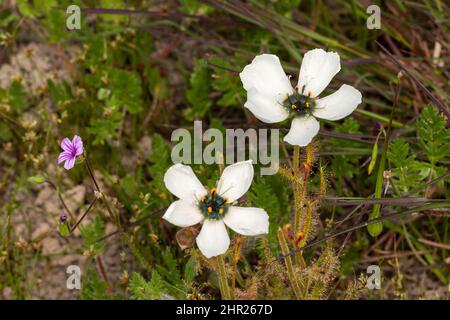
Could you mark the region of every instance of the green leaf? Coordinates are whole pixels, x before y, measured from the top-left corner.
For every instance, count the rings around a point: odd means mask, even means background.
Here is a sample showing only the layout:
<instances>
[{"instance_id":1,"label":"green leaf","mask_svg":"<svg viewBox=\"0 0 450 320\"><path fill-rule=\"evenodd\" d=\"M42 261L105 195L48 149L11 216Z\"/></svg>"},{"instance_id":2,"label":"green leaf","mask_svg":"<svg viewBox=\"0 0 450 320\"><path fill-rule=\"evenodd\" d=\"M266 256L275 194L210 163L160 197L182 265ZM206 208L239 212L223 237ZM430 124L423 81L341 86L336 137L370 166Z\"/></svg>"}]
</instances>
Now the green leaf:
<instances>
[{"instance_id":1,"label":"green leaf","mask_svg":"<svg viewBox=\"0 0 450 320\"><path fill-rule=\"evenodd\" d=\"M182 12L192 15L205 15L213 11L213 7L203 4L198 0L180 0L180 8Z\"/></svg>"},{"instance_id":2,"label":"green leaf","mask_svg":"<svg viewBox=\"0 0 450 320\"><path fill-rule=\"evenodd\" d=\"M5 89L0 88L0 104L5 104L11 106L12 112L17 113L21 112L27 107L26 100L26 94L20 81L15 80L11 83L9 88Z\"/></svg>"},{"instance_id":3,"label":"green leaf","mask_svg":"<svg viewBox=\"0 0 450 320\"><path fill-rule=\"evenodd\" d=\"M444 117L439 114L438 110L437 110L431 106L427 106L422 112L416 124L418 140L420 144L432 165L434 165L438 162L446 158L450 153L450 129L446 128L446 121Z\"/></svg>"},{"instance_id":4,"label":"green leaf","mask_svg":"<svg viewBox=\"0 0 450 320\"><path fill-rule=\"evenodd\" d=\"M377 158L378 154L378 136L376 140L372 150L371 160L368 167L368 174L370 175L376 163Z\"/></svg>"},{"instance_id":5,"label":"green leaf","mask_svg":"<svg viewBox=\"0 0 450 320\"><path fill-rule=\"evenodd\" d=\"M160 274L171 283L175 285L181 285L182 283L180 271L181 271L173 254L170 247L167 247L162 256L162 257L164 264L162 265L158 265L157 267Z\"/></svg>"},{"instance_id":6,"label":"green leaf","mask_svg":"<svg viewBox=\"0 0 450 320\"><path fill-rule=\"evenodd\" d=\"M142 92L141 81L139 76L136 72L132 72L115 69L110 72L110 84L111 96L107 103L108 107L115 107L118 109L125 107L130 114L136 114L142 111L143 107Z\"/></svg>"},{"instance_id":7,"label":"green leaf","mask_svg":"<svg viewBox=\"0 0 450 320\"><path fill-rule=\"evenodd\" d=\"M184 280L187 286L188 285L189 286L192 282L194 278L196 275L196 259L194 255L192 256L191 256L187 263L186 263L184 271Z\"/></svg>"},{"instance_id":8,"label":"green leaf","mask_svg":"<svg viewBox=\"0 0 450 320\"><path fill-rule=\"evenodd\" d=\"M95 270L93 267L89 267L84 278L85 279L82 283L81 299L86 300L108 300L114 298L108 291L108 285Z\"/></svg>"},{"instance_id":9,"label":"green leaf","mask_svg":"<svg viewBox=\"0 0 450 320\"><path fill-rule=\"evenodd\" d=\"M166 192L166 188L163 179L165 173L171 164L170 157L170 147L162 137L158 134L154 134L152 137L152 153L150 157L150 161L154 164L149 168L149 171L152 176L151 186L160 192Z\"/></svg>"},{"instance_id":10,"label":"green leaf","mask_svg":"<svg viewBox=\"0 0 450 320\"><path fill-rule=\"evenodd\" d=\"M100 0L100 7L104 8L121 9L125 9L126 7L125 2L122 0ZM127 20L127 18L125 15L115 14L102 14L101 16L103 20L110 22L119 23Z\"/></svg>"},{"instance_id":11,"label":"green leaf","mask_svg":"<svg viewBox=\"0 0 450 320\"><path fill-rule=\"evenodd\" d=\"M359 173L360 171L358 163L362 157L361 155L334 155L331 164L331 170L340 184L344 184L344 178L351 178ZM358 121L353 118L348 118L334 130L339 133L356 134L362 134ZM334 138L329 140L329 142L333 150L338 150L341 148L357 148L365 145L358 142L341 139L336 139Z\"/></svg>"},{"instance_id":12,"label":"green leaf","mask_svg":"<svg viewBox=\"0 0 450 320\"><path fill-rule=\"evenodd\" d=\"M111 92L109 89L104 88L100 88L97 93L97 99L101 100L105 100L110 96Z\"/></svg>"},{"instance_id":13,"label":"green leaf","mask_svg":"<svg viewBox=\"0 0 450 320\"><path fill-rule=\"evenodd\" d=\"M28 181L39 184L44 183L46 180L47 179L41 176L32 176L28 178Z\"/></svg>"},{"instance_id":14,"label":"green leaf","mask_svg":"<svg viewBox=\"0 0 450 320\"><path fill-rule=\"evenodd\" d=\"M69 235L70 233L69 227L68 227L67 223L63 222L59 222L58 226L58 230L61 236L65 237Z\"/></svg>"},{"instance_id":15,"label":"green leaf","mask_svg":"<svg viewBox=\"0 0 450 320\"><path fill-rule=\"evenodd\" d=\"M17 1L17 6L21 14L22 14L27 17L32 18L45 14L51 11L52 9L58 5L57 0L36 0L32 1L32 4L28 3L31 1L24 0L20 0L22 1Z\"/></svg>"},{"instance_id":16,"label":"green leaf","mask_svg":"<svg viewBox=\"0 0 450 320\"><path fill-rule=\"evenodd\" d=\"M17 7L20 13L26 17L31 18L32 18L38 13L36 9L26 1L18 1L17 3Z\"/></svg>"},{"instance_id":17,"label":"green leaf","mask_svg":"<svg viewBox=\"0 0 450 320\"><path fill-rule=\"evenodd\" d=\"M190 78L190 87L186 93L186 99L188 102L190 108L184 110L183 114L187 120L191 120L203 117L209 109L212 104L211 98L209 97L210 93L210 77L207 64L202 58L196 61L193 72Z\"/></svg>"},{"instance_id":18,"label":"green leaf","mask_svg":"<svg viewBox=\"0 0 450 320\"><path fill-rule=\"evenodd\" d=\"M132 299L141 300L150 300L167 298L168 296L166 292L167 288L166 283L157 272L158 271L152 270L151 280L147 282L140 274L134 272L130 280L128 288Z\"/></svg>"},{"instance_id":19,"label":"green leaf","mask_svg":"<svg viewBox=\"0 0 450 320\"><path fill-rule=\"evenodd\" d=\"M372 237L376 237L381 233L383 229L383 225L382 222L378 222L370 224L367 227L369 233ZM371 214L370 216L369 214L369 220L374 219L380 217Z\"/></svg>"},{"instance_id":20,"label":"green leaf","mask_svg":"<svg viewBox=\"0 0 450 320\"><path fill-rule=\"evenodd\" d=\"M376 177L376 184L374 194L374 198L379 198L382 196L382 192L384 183L384 178L386 165L387 155L389 147L390 140L393 120L395 113L396 102L394 104L390 114L390 118L387 131L385 137L384 143ZM382 231L384 225L380 222L370 224L367 228L369 233L373 237L377 237ZM369 221L372 220L377 219L381 217L381 204L374 204L372 211L369 215Z\"/></svg>"},{"instance_id":21,"label":"green leaf","mask_svg":"<svg viewBox=\"0 0 450 320\"><path fill-rule=\"evenodd\" d=\"M9 101L11 105L14 110L19 111L23 110L26 106L25 102L26 100L26 94L21 83L16 80L11 83L11 85L9 89Z\"/></svg>"},{"instance_id":22,"label":"green leaf","mask_svg":"<svg viewBox=\"0 0 450 320\"><path fill-rule=\"evenodd\" d=\"M9 141L13 139L13 136L12 131L6 123L2 122L0 122L0 141Z\"/></svg>"},{"instance_id":23,"label":"green leaf","mask_svg":"<svg viewBox=\"0 0 450 320\"><path fill-rule=\"evenodd\" d=\"M269 216L269 222L271 226L281 225L289 219L290 206L289 199L289 192L287 189L287 185L283 179L278 175L274 175L272 176L262 176L255 179L251 187L250 191L247 195L252 204L252 206L265 209ZM279 247L276 234L277 228L270 227L268 236L270 245L273 250L277 251Z\"/></svg>"},{"instance_id":24,"label":"green leaf","mask_svg":"<svg viewBox=\"0 0 450 320\"><path fill-rule=\"evenodd\" d=\"M44 25L45 25L47 30L50 37L50 41L54 43L61 43L61 41L70 37L71 33L66 30L66 20L65 11L52 8L46 8L46 15L47 15L43 21Z\"/></svg>"},{"instance_id":25,"label":"green leaf","mask_svg":"<svg viewBox=\"0 0 450 320\"><path fill-rule=\"evenodd\" d=\"M105 235L105 229L104 224L100 216L96 215L93 221L89 224L84 226L80 224L79 228L81 235L83 239L83 248L86 250L93 250L96 254L100 254L103 250L104 246L104 242L100 241L100 242L96 241ZM92 210L90 213L93 214Z\"/></svg>"},{"instance_id":26,"label":"green leaf","mask_svg":"<svg viewBox=\"0 0 450 320\"><path fill-rule=\"evenodd\" d=\"M398 138L394 140L390 145L388 150L387 157L392 166L391 169L391 180L397 190L402 193L406 193L411 189L416 189L427 176L430 172L430 166L426 163L416 161L414 156L410 154L410 145L403 139Z\"/></svg>"},{"instance_id":27,"label":"green leaf","mask_svg":"<svg viewBox=\"0 0 450 320\"><path fill-rule=\"evenodd\" d=\"M246 94L241 81L238 75L230 73L226 68L235 68L231 62L227 61L221 60L216 57L211 58L211 60L214 64L224 67L224 68L217 67L214 71L215 76L212 80L212 85L213 89L222 94L221 98L217 102L218 105L224 107L232 107L241 106L245 98Z\"/></svg>"},{"instance_id":28,"label":"green leaf","mask_svg":"<svg viewBox=\"0 0 450 320\"><path fill-rule=\"evenodd\" d=\"M94 136L93 145L104 144L106 140L112 139L116 136L117 132L121 126L123 116L121 112L114 108L110 108L108 114L101 117L91 119L90 127L88 128L88 132Z\"/></svg>"}]
</instances>

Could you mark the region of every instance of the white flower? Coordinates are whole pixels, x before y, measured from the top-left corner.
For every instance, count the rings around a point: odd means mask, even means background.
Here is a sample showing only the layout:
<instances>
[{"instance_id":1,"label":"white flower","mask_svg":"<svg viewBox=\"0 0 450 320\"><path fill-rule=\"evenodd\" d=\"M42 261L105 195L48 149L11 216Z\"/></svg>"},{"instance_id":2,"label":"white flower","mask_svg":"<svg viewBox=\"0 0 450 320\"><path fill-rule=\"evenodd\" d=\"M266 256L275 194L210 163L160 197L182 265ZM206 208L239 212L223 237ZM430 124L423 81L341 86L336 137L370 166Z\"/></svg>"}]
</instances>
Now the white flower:
<instances>
[{"instance_id":1,"label":"white flower","mask_svg":"<svg viewBox=\"0 0 450 320\"><path fill-rule=\"evenodd\" d=\"M216 187L208 191L201 183L195 175L191 167L181 164L176 164L169 168L164 177L166 188L179 199L171 204L162 218L179 227L188 227L199 223L203 223L201 230L196 239L197 244L201 252L208 258L220 255L226 252L230 244L230 240L225 225L240 234L247 236L254 236L268 233L269 223L268 216L265 210L258 208L233 206L233 203L244 195L251 185L254 174L252 160L235 163L225 168Z\"/></svg>"},{"instance_id":2,"label":"white flower","mask_svg":"<svg viewBox=\"0 0 450 320\"><path fill-rule=\"evenodd\" d=\"M293 145L305 146L309 144L314 136L318 133L320 126L316 118L331 120L339 120L351 114L362 101L362 94L353 87L345 84L332 94L323 98L316 98L325 89L332 79L340 70L340 56L334 52L326 52L321 49L314 49L307 52L304 56L300 70L299 80L296 89L292 88L290 81L284 72L278 57L270 54L263 54L255 57L251 64L247 65L240 74L240 78L247 93L247 101L245 105L257 118L266 123L280 122L288 118L291 113L294 117L289 131L283 140Z\"/></svg>"}]
</instances>

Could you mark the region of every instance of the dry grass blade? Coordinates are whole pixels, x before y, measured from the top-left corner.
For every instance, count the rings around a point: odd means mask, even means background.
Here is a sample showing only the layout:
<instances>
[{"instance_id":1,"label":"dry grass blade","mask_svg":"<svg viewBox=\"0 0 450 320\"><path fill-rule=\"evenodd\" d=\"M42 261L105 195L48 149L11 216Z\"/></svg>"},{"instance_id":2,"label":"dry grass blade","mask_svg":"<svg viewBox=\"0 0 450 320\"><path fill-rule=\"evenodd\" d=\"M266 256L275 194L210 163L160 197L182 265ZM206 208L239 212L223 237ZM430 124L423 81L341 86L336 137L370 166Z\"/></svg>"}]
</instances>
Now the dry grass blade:
<instances>
[{"instance_id":1,"label":"dry grass blade","mask_svg":"<svg viewBox=\"0 0 450 320\"><path fill-rule=\"evenodd\" d=\"M416 84L430 99L433 103L437 107L446 115L447 119L447 123L450 124L450 111L448 107L445 103L436 97L431 91L427 89L423 83L419 80L410 72L408 68L407 68L392 54L381 44L377 40L376 43L390 59L401 69L413 80Z\"/></svg>"}]
</instances>

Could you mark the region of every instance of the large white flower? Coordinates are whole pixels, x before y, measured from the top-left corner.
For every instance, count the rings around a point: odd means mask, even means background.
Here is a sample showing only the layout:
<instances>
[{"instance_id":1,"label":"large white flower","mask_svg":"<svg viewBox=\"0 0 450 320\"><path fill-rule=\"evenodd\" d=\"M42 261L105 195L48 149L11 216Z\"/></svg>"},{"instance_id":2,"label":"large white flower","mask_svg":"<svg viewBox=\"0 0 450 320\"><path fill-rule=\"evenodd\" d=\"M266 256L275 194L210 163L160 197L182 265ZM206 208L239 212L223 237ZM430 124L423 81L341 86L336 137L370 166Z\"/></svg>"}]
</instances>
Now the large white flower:
<instances>
[{"instance_id":1,"label":"large white flower","mask_svg":"<svg viewBox=\"0 0 450 320\"><path fill-rule=\"evenodd\" d=\"M344 84L337 91L330 95L319 99L318 95L325 89L332 79L340 70L340 56L334 52L327 52L321 49L314 49L307 52L304 56L300 70L298 84L294 90L289 79L284 72L278 57L270 54L263 54L255 57L251 64L247 65L240 74L240 78L247 93L247 99L245 106L260 120L267 123L274 123L286 120L291 113L293 117L290 130L283 140L293 145L305 146L309 144L314 136L318 133L320 126L316 118L331 120L339 120L351 114L362 101L362 95L358 90L351 86Z\"/></svg>"},{"instance_id":2,"label":"large white flower","mask_svg":"<svg viewBox=\"0 0 450 320\"><path fill-rule=\"evenodd\" d=\"M269 221L266 211L259 208L234 206L233 203L244 195L251 185L254 174L252 160L235 163L225 168L216 187L208 190L204 187L195 175L191 167L181 164L176 164L169 168L164 177L166 188L179 199L171 204L162 218L179 227L188 227L199 223L203 223L201 230L196 239L197 244L201 252L208 258L220 255L226 252L230 244L230 240L225 225L240 234L247 236L254 236L268 233Z\"/></svg>"}]
</instances>

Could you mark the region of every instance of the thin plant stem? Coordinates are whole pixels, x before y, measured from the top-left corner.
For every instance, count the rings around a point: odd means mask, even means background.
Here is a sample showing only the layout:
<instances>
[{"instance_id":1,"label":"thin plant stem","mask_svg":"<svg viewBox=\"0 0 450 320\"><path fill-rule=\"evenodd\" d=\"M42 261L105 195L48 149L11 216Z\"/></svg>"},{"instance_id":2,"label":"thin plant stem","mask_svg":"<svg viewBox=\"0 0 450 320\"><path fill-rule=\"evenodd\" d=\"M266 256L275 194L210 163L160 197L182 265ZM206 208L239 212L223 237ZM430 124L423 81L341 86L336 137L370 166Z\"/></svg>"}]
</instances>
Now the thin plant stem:
<instances>
[{"instance_id":1,"label":"thin plant stem","mask_svg":"<svg viewBox=\"0 0 450 320\"><path fill-rule=\"evenodd\" d=\"M293 167L294 173L297 177L299 170L300 152L300 147L298 146L294 146L293 157Z\"/></svg>"},{"instance_id":2,"label":"thin plant stem","mask_svg":"<svg viewBox=\"0 0 450 320\"><path fill-rule=\"evenodd\" d=\"M101 256L97 256L96 259L95 259L99 268L99 270L102 276L108 287L108 292L111 293L112 293L112 286L109 280L106 272L105 269Z\"/></svg>"},{"instance_id":3,"label":"thin plant stem","mask_svg":"<svg viewBox=\"0 0 450 320\"><path fill-rule=\"evenodd\" d=\"M233 263L232 278L232 285L231 290L233 295L234 295L235 289L236 278L237 268L237 263L234 259Z\"/></svg>"},{"instance_id":4,"label":"thin plant stem","mask_svg":"<svg viewBox=\"0 0 450 320\"><path fill-rule=\"evenodd\" d=\"M49 180L46 180L46 181L50 186L54 188L54 189L57 193L58 197L64 208L68 213L72 221L74 221L76 220L74 216L71 211L66 204L58 188L54 183Z\"/></svg>"},{"instance_id":5,"label":"thin plant stem","mask_svg":"<svg viewBox=\"0 0 450 320\"><path fill-rule=\"evenodd\" d=\"M399 76L395 90L393 106L391 112L390 117L390 121L388 127L381 157L378 170L375 191L375 197L380 199L382 191L384 178L383 175L385 168L388 148L389 146L392 127L392 123L395 113L398 102L400 91L400 78ZM381 222L370 226L369 228L370 234L374 236L378 235L381 231L383 226ZM372 219L380 217L381 204L374 204L372 213L368 216Z\"/></svg>"},{"instance_id":6,"label":"thin plant stem","mask_svg":"<svg viewBox=\"0 0 450 320\"><path fill-rule=\"evenodd\" d=\"M302 178L300 178L300 149L298 146L294 146L294 153L293 157L294 167L294 173L295 179L292 180L292 186L294 193L294 204L295 208L294 223L294 234L297 244L297 237L303 236L304 240L302 241L306 241L306 236L310 230L305 229L305 220L306 220L304 207L307 196L307 184L309 169L312 161L313 148L311 142L306 148L307 158L306 164L304 166L304 174ZM295 254L296 263L303 268L306 266L301 250Z\"/></svg>"},{"instance_id":7,"label":"thin plant stem","mask_svg":"<svg viewBox=\"0 0 450 320\"><path fill-rule=\"evenodd\" d=\"M84 161L89 174L95 186L97 191L101 193L101 191L95 177L93 170L92 170L87 156L85 156L85 161Z\"/></svg>"},{"instance_id":8,"label":"thin plant stem","mask_svg":"<svg viewBox=\"0 0 450 320\"><path fill-rule=\"evenodd\" d=\"M95 204L98 198L96 196L93 201L91 203L87 209L81 217L74 225L70 230L70 234L74 232L74 231L87 215L88 213Z\"/></svg>"},{"instance_id":9,"label":"thin plant stem","mask_svg":"<svg viewBox=\"0 0 450 320\"><path fill-rule=\"evenodd\" d=\"M163 207L165 208L159 209L139 219L132 223L130 223L125 227L130 228L131 228L139 225L151 218L157 215L157 214L161 214L161 213L166 211L168 207ZM94 244L105 240L121 232L119 231L121 230L116 230L94 241Z\"/></svg>"},{"instance_id":10,"label":"thin plant stem","mask_svg":"<svg viewBox=\"0 0 450 320\"><path fill-rule=\"evenodd\" d=\"M304 169L303 183L301 187L301 194L300 198L299 207L301 221L298 222L298 227L300 230L300 235L303 237L301 241L298 242L298 246L301 247L306 243L312 221L312 210L311 205L309 201L307 201L307 193L309 172L313 162L313 144L312 142L307 145L306 150L306 162L303 167ZM298 251L296 254L296 258L299 264L302 268L306 268L306 264L303 255L303 251Z\"/></svg>"},{"instance_id":11,"label":"thin plant stem","mask_svg":"<svg viewBox=\"0 0 450 320\"><path fill-rule=\"evenodd\" d=\"M291 284L291 286L297 299L301 300L301 291L299 285L295 276L292 260L289 254L290 251L283 233L283 231L280 227L277 232L278 239L280 244L284 259L285 264L288 272L288 276Z\"/></svg>"},{"instance_id":12,"label":"thin plant stem","mask_svg":"<svg viewBox=\"0 0 450 320\"><path fill-rule=\"evenodd\" d=\"M236 275L238 271L237 268L237 264L239 260L241 247L242 242L243 238L242 237L238 235L237 238L236 245L233 257L233 263L231 289L231 293L234 299L235 286L236 282Z\"/></svg>"},{"instance_id":13,"label":"thin plant stem","mask_svg":"<svg viewBox=\"0 0 450 320\"><path fill-rule=\"evenodd\" d=\"M228 284L227 276L225 267L225 263L223 258L223 254L216 257L216 259L218 268L219 282L221 291L222 299L225 300L231 300L230 290Z\"/></svg>"},{"instance_id":14,"label":"thin plant stem","mask_svg":"<svg viewBox=\"0 0 450 320\"><path fill-rule=\"evenodd\" d=\"M292 185L294 196L294 233L296 234L298 230L299 226L300 216L300 193L299 195L300 190L299 186L300 184L294 180L292 180ZM299 177L299 171L300 151L300 147L298 146L294 146L293 155L293 167L294 177L297 178Z\"/></svg>"},{"instance_id":15,"label":"thin plant stem","mask_svg":"<svg viewBox=\"0 0 450 320\"><path fill-rule=\"evenodd\" d=\"M103 200L105 204L107 210L110 215L111 218L116 220L116 224L121 230L120 225L120 220L119 216L114 214L111 209L109 202L106 197L101 191L95 177L95 175L90 165L89 160L87 156L85 156L85 161L86 167L93 182L98 193L99 192L100 193Z\"/></svg>"}]
</instances>

